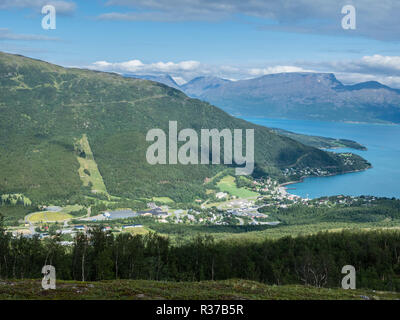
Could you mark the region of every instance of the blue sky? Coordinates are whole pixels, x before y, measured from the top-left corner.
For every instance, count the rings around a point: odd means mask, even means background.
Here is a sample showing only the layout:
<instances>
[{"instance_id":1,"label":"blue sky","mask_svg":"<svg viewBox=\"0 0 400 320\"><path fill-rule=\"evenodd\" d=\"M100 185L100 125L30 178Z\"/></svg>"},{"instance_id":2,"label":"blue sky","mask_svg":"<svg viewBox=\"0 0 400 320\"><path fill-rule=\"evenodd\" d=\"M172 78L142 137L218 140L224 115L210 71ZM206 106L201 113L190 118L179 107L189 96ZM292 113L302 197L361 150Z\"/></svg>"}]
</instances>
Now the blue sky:
<instances>
[{"instance_id":1,"label":"blue sky","mask_svg":"<svg viewBox=\"0 0 400 320\"><path fill-rule=\"evenodd\" d=\"M338 78L346 83L376 80L400 89L400 28L398 20L400 13L400 1L392 0L348 0L296 0L247 0L76 0L54 1L38 0L0 0L0 51L17 53L66 66L77 66L124 73L143 74L153 74L168 73L182 82L200 75L218 76L233 79L244 79L270 73L300 71L334 72ZM346 4L352 4L356 8L357 30L344 30L341 26L341 8ZM57 26L55 30L43 30L41 26L41 7L47 4L55 5Z\"/></svg>"}]
</instances>

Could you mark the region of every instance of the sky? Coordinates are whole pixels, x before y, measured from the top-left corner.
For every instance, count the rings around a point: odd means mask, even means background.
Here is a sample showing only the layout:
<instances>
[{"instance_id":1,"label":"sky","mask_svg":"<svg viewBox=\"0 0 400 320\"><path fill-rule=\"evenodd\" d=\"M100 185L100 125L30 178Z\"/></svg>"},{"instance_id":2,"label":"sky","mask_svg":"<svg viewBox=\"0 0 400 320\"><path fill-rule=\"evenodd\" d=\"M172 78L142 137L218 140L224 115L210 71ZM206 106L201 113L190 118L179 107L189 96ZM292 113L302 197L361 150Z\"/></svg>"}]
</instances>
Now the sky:
<instances>
[{"instance_id":1,"label":"sky","mask_svg":"<svg viewBox=\"0 0 400 320\"><path fill-rule=\"evenodd\" d=\"M198 76L215 76L235 80L253 78L267 74L283 72L333 72L339 80L347 84L373 80L400 89L400 0L188 0L0 0L0 51L20 54L68 67L78 67L129 74L155 75L168 73L181 84ZM56 29L42 29L42 8L46 5L53 5L56 11ZM343 29L342 24L342 7L351 4L355 9L355 29Z\"/></svg>"}]
</instances>

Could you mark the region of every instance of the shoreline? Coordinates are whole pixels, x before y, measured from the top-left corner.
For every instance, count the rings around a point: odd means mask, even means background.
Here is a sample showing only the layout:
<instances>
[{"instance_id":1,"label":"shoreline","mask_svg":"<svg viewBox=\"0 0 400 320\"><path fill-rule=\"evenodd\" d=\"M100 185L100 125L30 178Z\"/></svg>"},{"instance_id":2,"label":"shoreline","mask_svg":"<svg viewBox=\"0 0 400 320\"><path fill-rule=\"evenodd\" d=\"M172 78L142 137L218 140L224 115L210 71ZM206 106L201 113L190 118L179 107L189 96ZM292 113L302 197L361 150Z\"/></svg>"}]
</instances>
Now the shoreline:
<instances>
[{"instance_id":1,"label":"shoreline","mask_svg":"<svg viewBox=\"0 0 400 320\"><path fill-rule=\"evenodd\" d=\"M337 146L328 148L324 148L322 147L318 148L318 149L329 152L330 150L345 149L349 149L361 151L368 151L368 148L362 145L360 145L364 148L357 148L346 146Z\"/></svg>"},{"instance_id":2,"label":"shoreline","mask_svg":"<svg viewBox=\"0 0 400 320\"><path fill-rule=\"evenodd\" d=\"M255 119L276 120L302 121L320 122L335 123L353 124L360 125L381 125L396 126L400 126L400 123L381 121L383 122L375 121L358 121L346 120L342 120L334 121L336 120L318 119L299 119L287 118L283 117L279 118L260 116L252 116L236 115L229 113L232 116L243 119L243 120L251 122L251 120L247 120L252 118Z\"/></svg>"},{"instance_id":3,"label":"shoreline","mask_svg":"<svg viewBox=\"0 0 400 320\"><path fill-rule=\"evenodd\" d=\"M347 171L340 173L335 173L327 175L321 176L301 176L299 180L286 182L278 185L280 186L278 187L284 187L286 190L286 186L290 185L304 182L305 179L308 178L314 177L319 178L329 177L336 176L349 173L353 173L365 171L369 169L373 168L373 166L370 166L370 167L363 169Z\"/></svg>"}]
</instances>

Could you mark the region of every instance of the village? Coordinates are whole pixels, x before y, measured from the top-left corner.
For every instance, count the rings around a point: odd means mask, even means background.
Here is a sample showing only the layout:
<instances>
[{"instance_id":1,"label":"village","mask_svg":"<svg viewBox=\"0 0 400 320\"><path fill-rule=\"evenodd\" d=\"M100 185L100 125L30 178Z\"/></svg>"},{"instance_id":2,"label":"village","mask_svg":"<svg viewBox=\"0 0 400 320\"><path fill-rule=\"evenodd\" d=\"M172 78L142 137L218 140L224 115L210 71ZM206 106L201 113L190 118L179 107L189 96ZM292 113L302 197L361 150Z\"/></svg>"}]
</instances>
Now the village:
<instances>
[{"instance_id":1,"label":"village","mask_svg":"<svg viewBox=\"0 0 400 320\"><path fill-rule=\"evenodd\" d=\"M245 187L224 190L223 184L206 200L196 199L193 205L185 208L179 208L178 204L167 204L154 201L147 203L147 209L138 211L127 208L105 210L97 214L91 214L91 208L85 208L79 205L63 207L51 206L41 206L41 211L30 214L25 217L23 227L12 227L8 229L15 237L22 235L29 238L37 236L41 239L52 237L56 235L60 236L63 240L61 244L70 245L77 234L82 232L86 233L93 225L100 224L104 231L115 233L128 232L132 234L146 234L150 229L140 221L144 219L153 223L183 225L223 226L233 225L242 226L246 225L255 226L259 225L278 226L281 222L270 215L278 210L283 210L295 205L321 207L350 206L355 204L369 205L377 199L373 197L365 197L343 196L327 197L316 199L302 198L288 192L288 187L269 178L267 179L253 180ZM77 217L72 216L74 209L83 214ZM230 179L221 180L226 183Z\"/></svg>"}]
</instances>

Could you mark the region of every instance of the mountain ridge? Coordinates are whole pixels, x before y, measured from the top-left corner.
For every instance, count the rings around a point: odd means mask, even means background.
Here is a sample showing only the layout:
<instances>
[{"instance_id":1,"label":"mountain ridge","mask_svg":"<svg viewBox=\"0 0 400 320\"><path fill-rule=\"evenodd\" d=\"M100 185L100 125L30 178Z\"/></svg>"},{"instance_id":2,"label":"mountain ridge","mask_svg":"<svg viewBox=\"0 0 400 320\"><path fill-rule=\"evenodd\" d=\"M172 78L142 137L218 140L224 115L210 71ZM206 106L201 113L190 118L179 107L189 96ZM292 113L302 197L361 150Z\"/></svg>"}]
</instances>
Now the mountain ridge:
<instances>
[{"instance_id":1,"label":"mountain ridge","mask_svg":"<svg viewBox=\"0 0 400 320\"><path fill-rule=\"evenodd\" d=\"M376 81L369 81L348 85L343 84L333 73L295 72L270 74L255 78L243 80L233 81L215 77L196 77L179 88L188 95L216 105L233 115L310 120L334 121L375 122L400 123L400 89L391 88Z\"/></svg>"}]
</instances>

